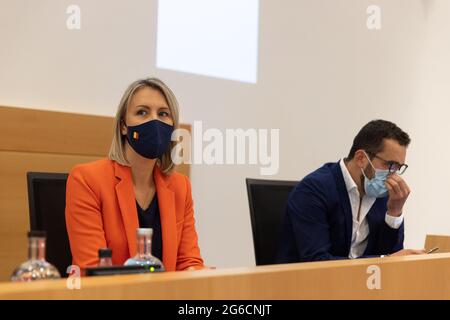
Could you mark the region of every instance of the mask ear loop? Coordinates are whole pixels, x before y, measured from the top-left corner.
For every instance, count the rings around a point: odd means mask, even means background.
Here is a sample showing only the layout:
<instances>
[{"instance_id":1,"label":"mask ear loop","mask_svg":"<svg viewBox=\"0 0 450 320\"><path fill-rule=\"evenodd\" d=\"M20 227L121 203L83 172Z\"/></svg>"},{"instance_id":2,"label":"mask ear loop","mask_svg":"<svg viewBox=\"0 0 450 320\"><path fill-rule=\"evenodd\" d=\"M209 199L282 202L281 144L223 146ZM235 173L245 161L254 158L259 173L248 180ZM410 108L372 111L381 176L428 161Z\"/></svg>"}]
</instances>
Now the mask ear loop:
<instances>
[{"instance_id":1,"label":"mask ear loop","mask_svg":"<svg viewBox=\"0 0 450 320\"><path fill-rule=\"evenodd\" d=\"M366 151L363 150L364 153L370 165L371 165L375 172L376 172L376 168L373 165L366 152ZM369 181L373 179L370 179L366 176L364 171L362 167L361 170L361 171L365 179L369 180Z\"/></svg>"},{"instance_id":2,"label":"mask ear loop","mask_svg":"<svg viewBox=\"0 0 450 320\"><path fill-rule=\"evenodd\" d=\"M123 120L125 119L121 119L120 121L122 126L123 124L124 126L127 130L128 133L128 127L125 121ZM127 134L121 134L124 135L129 135Z\"/></svg>"},{"instance_id":3,"label":"mask ear loop","mask_svg":"<svg viewBox=\"0 0 450 320\"><path fill-rule=\"evenodd\" d=\"M130 144L131 144L130 139L128 133L128 126L127 126L125 121L123 119L119 120L121 121L121 124L123 124L127 130L127 133L126 134L122 134L122 136L125 136L126 141Z\"/></svg>"},{"instance_id":4,"label":"mask ear loop","mask_svg":"<svg viewBox=\"0 0 450 320\"><path fill-rule=\"evenodd\" d=\"M373 165L370 159L365 151L363 151L366 157L369 162L369 163L375 171L377 170Z\"/></svg>"},{"instance_id":5,"label":"mask ear loop","mask_svg":"<svg viewBox=\"0 0 450 320\"><path fill-rule=\"evenodd\" d=\"M368 179L364 172L363 168L361 168L361 171L364 177L364 178Z\"/></svg>"}]
</instances>

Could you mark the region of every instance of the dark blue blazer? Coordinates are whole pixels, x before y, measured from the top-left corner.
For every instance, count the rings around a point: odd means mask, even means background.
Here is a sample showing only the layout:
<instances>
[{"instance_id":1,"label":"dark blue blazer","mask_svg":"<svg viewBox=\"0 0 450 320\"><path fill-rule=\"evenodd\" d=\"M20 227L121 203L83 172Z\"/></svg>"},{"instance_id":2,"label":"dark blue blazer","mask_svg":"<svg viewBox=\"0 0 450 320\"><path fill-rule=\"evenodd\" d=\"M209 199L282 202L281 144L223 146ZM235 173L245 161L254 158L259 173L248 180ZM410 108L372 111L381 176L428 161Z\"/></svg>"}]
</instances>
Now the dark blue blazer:
<instances>
[{"instance_id":1,"label":"dark blue blazer","mask_svg":"<svg viewBox=\"0 0 450 320\"><path fill-rule=\"evenodd\" d=\"M283 223L278 254L278 263L284 263L344 259L348 259L350 249L352 233L352 214L350 202L346 186L339 162L337 163L328 163L310 174L297 184L288 198L285 217ZM398 229L393 229L386 224L385 217L387 210L387 198L379 198L374 203L367 215L369 230L368 244L363 257L369 257L390 254L403 249L404 231L404 224Z\"/></svg>"}]
</instances>

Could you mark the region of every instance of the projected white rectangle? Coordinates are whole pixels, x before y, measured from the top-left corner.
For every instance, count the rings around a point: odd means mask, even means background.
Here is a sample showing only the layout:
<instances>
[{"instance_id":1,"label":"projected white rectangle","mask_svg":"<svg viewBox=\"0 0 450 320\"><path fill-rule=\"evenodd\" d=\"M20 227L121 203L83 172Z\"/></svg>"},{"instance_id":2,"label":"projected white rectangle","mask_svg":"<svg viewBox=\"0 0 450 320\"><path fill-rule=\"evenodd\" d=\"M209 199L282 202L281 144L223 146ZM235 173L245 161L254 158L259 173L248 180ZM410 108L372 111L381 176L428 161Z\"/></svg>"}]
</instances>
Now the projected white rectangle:
<instances>
[{"instance_id":1,"label":"projected white rectangle","mask_svg":"<svg viewBox=\"0 0 450 320\"><path fill-rule=\"evenodd\" d=\"M259 0L158 0L157 58L156 66L160 68L244 82L257 83L258 52Z\"/></svg>"}]
</instances>

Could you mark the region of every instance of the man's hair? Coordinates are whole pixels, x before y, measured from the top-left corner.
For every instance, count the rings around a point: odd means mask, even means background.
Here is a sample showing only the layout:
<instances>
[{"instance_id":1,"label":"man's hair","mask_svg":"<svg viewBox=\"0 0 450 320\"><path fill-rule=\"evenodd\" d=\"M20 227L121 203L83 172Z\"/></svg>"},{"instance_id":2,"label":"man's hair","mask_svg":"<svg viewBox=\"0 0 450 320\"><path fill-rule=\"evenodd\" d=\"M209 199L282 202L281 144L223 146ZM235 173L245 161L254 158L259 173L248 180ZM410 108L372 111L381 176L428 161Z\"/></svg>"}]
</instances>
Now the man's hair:
<instances>
[{"instance_id":1,"label":"man's hair","mask_svg":"<svg viewBox=\"0 0 450 320\"><path fill-rule=\"evenodd\" d=\"M353 144L349 153L348 159L353 159L357 150L363 149L371 158L381 151L384 146L384 139L393 139L401 145L407 147L411 142L409 135L401 129L395 124L391 122L383 120L373 120L368 123L361 129L353 140Z\"/></svg>"}]
</instances>

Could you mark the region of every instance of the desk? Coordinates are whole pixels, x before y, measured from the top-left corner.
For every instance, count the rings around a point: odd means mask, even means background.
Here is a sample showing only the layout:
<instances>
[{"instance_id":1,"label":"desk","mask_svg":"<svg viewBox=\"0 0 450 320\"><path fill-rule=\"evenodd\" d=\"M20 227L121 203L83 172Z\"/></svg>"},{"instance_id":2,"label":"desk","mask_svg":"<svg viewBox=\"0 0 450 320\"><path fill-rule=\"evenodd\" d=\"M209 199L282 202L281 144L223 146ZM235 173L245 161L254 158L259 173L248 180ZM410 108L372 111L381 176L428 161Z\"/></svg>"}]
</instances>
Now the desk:
<instances>
[{"instance_id":1,"label":"desk","mask_svg":"<svg viewBox=\"0 0 450 320\"><path fill-rule=\"evenodd\" d=\"M428 250L433 249L431 248L437 247L439 248L438 253L446 253L450 252L450 236L440 235L427 235L425 243L425 248Z\"/></svg>"},{"instance_id":2,"label":"desk","mask_svg":"<svg viewBox=\"0 0 450 320\"><path fill-rule=\"evenodd\" d=\"M335 261L224 269L117 276L82 278L80 290L69 290L66 286L66 279L31 283L0 283L0 299L357 299L450 299L450 253L430 255ZM370 271L379 268L381 289L368 289L367 283L369 278L374 276Z\"/></svg>"}]
</instances>

